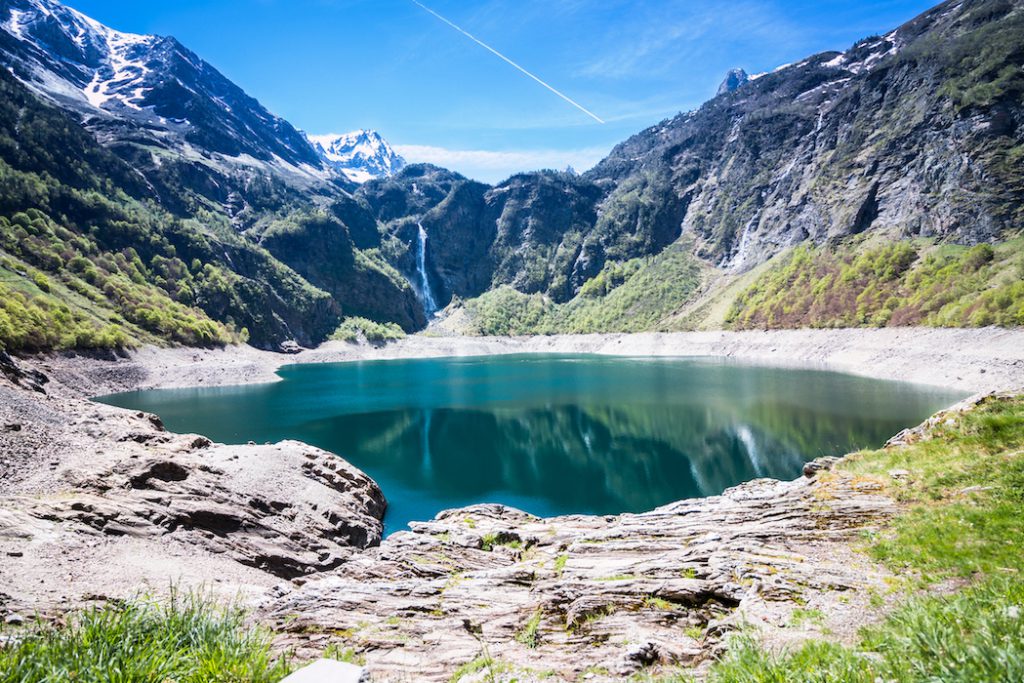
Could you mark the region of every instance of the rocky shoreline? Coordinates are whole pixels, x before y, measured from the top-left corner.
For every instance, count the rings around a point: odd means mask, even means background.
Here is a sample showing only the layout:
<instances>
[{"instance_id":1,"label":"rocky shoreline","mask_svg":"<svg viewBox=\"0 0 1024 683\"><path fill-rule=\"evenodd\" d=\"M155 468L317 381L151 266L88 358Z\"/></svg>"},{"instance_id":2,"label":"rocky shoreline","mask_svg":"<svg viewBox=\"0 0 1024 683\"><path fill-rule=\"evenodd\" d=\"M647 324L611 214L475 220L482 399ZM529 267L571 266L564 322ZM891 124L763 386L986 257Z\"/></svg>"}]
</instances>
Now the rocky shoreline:
<instances>
[{"instance_id":1,"label":"rocky shoreline","mask_svg":"<svg viewBox=\"0 0 1024 683\"><path fill-rule=\"evenodd\" d=\"M877 484L838 474L820 479L814 470L795 482L755 480L713 498L683 501L640 515L540 519L502 506L484 505L442 513L380 543L385 491L343 459L298 442L224 447L199 436L168 433L156 417L93 403L88 396L141 387L232 384L274 380L274 371L286 363L498 353L599 353L629 355L716 355L759 363L800 364L977 391L1024 388L1024 332L1003 330L833 330L784 333L713 333L488 339L415 337L381 348L336 343L288 357L252 350L143 349L123 359L62 355L0 361L0 616L17 620L33 613L56 615L82 604L177 588L198 588L249 605L258 620L278 631L280 644L312 657L333 642L364 658L375 680L448 680L461 670L500 670L524 682L554 674L560 679L616 680L643 669L699 668L721 649L723 635L741 623L754 624L765 641L779 643L828 632L838 639L851 638L866 618L868 596L883 592L888 574L852 549L850 540L884 522L897 508ZM801 609L826 615L822 621L794 624Z\"/></svg>"}]
</instances>

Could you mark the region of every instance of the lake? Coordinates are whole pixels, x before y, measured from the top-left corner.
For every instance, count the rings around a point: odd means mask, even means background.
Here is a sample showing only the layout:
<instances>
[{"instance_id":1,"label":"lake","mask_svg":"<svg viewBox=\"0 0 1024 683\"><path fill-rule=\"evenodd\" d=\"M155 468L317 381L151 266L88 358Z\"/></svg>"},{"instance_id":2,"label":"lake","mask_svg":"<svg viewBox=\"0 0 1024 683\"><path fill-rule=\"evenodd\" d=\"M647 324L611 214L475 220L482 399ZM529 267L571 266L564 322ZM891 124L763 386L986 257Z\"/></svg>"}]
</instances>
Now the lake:
<instances>
[{"instance_id":1,"label":"lake","mask_svg":"<svg viewBox=\"0 0 1024 683\"><path fill-rule=\"evenodd\" d=\"M377 480L389 501L386 533L406 528L409 521L427 520L444 509L484 502L504 503L543 516L573 513L607 514L644 511L683 498L714 495L731 486L760 477L791 479L800 475L803 463L816 457L881 446L891 436L965 396L960 392L812 370L759 367L719 359L631 358L597 356L532 355L292 365L280 370L281 382L252 386L131 392L96 399L109 404L158 414L171 431L202 434L224 443L271 442L294 438L339 454Z\"/></svg>"}]
</instances>

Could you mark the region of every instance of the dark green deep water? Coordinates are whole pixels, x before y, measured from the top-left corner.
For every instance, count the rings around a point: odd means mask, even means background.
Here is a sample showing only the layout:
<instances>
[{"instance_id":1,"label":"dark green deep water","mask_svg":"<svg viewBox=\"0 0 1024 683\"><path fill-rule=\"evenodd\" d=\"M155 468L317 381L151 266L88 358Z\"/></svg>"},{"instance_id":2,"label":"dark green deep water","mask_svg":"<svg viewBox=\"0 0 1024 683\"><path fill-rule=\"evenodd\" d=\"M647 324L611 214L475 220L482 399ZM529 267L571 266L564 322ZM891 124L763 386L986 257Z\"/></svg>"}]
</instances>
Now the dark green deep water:
<instances>
[{"instance_id":1,"label":"dark green deep water","mask_svg":"<svg viewBox=\"0 0 1024 683\"><path fill-rule=\"evenodd\" d=\"M881 446L889 437L964 396L958 392L817 371L757 367L718 360L662 359L537 355L297 365L281 369L282 382L244 387L146 391L102 397L104 403L157 413L172 431L199 433L228 444L298 439L342 455L377 480L389 501L387 533L405 528L409 521L430 519L442 509L498 501L538 514L641 512L686 497L714 495L735 484L759 477L787 479L799 476L803 463L816 457Z\"/></svg>"}]
</instances>

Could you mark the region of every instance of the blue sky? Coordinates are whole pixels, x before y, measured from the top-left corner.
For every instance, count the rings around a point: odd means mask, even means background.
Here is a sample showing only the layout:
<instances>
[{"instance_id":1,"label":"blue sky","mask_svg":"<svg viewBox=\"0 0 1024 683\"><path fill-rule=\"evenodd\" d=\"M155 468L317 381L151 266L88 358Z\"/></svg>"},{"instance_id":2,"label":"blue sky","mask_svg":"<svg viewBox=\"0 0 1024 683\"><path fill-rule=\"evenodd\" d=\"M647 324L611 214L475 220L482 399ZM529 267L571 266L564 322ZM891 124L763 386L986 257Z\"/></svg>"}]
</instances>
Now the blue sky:
<instances>
[{"instance_id":1,"label":"blue sky","mask_svg":"<svg viewBox=\"0 0 1024 683\"><path fill-rule=\"evenodd\" d=\"M602 125L407 0L68 0L75 8L118 30L173 35L278 114L310 133L343 132L359 128L376 128L411 160L430 160L484 181L497 181L516 171L548 167L585 169L630 135L680 111L692 109L713 95L728 68L739 66L754 74L823 50L844 49L862 37L887 31L933 5L930 0L718 0L421 0L427 5L607 121Z\"/></svg>"}]
</instances>

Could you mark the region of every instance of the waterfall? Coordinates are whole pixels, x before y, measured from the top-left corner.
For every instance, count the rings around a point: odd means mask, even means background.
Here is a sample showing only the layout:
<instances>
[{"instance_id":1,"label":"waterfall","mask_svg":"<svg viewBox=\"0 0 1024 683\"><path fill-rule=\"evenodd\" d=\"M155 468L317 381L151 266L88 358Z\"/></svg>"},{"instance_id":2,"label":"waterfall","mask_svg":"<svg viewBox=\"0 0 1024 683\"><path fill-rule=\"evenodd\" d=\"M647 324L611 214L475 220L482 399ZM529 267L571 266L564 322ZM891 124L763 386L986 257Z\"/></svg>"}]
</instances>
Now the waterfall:
<instances>
[{"instance_id":1,"label":"waterfall","mask_svg":"<svg viewBox=\"0 0 1024 683\"><path fill-rule=\"evenodd\" d=\"M429 318L433 317L437 311L438 307L432 291L430 281L427 270L426 255L428 235L421 223L417 223L418 227L417 258L417 269L420 294L425 314Z\"/></svg>"}]
</instances>

